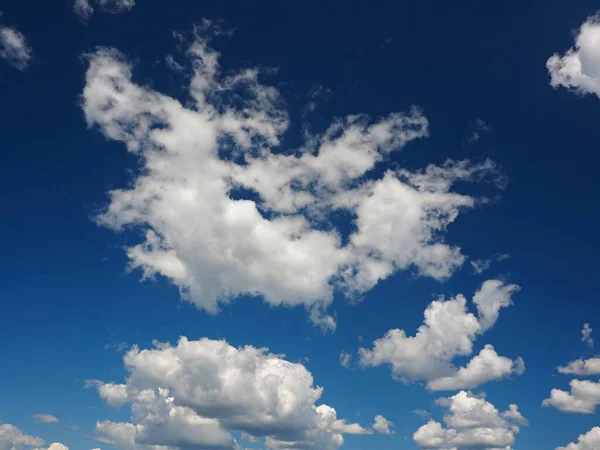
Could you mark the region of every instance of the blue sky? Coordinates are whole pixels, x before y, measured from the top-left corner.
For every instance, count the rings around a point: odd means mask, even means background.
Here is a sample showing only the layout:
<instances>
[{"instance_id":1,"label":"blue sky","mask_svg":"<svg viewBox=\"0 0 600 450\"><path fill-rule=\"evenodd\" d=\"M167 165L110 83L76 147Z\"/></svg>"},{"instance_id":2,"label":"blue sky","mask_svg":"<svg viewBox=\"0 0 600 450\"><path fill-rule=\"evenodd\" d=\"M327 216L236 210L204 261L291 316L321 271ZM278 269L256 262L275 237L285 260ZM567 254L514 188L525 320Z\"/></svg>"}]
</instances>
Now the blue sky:
<instances>
[{"instance_id":1,"label":"blue sky","mask_svg":"<svg viewBox=\"0 0 600 450\"><path fill-rule=\"evenodd\" d=\"M0 194L2 202L0 277L0 449L323 449L599 449L600 360L593 343L599 310L595 281L598 268L597 143L600 138L600 31L594 2L468 2L459 6L445 2L202 2L179 0L175 6L156 0L106 0L43 2L6 0L0 8Z\"/></svg>"}]
</instances>

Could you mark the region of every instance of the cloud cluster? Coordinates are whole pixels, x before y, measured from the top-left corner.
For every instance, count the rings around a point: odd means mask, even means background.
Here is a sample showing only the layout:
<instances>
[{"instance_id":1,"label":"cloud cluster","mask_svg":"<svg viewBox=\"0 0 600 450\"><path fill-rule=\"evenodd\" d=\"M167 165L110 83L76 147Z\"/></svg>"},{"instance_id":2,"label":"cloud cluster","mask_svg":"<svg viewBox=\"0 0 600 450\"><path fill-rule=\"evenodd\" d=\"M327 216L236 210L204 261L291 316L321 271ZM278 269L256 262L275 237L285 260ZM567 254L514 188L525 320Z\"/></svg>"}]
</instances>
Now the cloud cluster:
<instances>
[{"instance_id":1,"label":"cloud cluster","mask_svg":"<svg viewBox=\"0 0 600 450\"><path fill-rule=\"evenodd\" d=\"M70 450L66 446L60 443L54 443L46 448L42 448L44 442L41 438L23 434L20 429L13 425L9 424L0 424L0 450Z\"/></svg>"},{"instance_id":2,"label":"cloud cluster","mask_svg":"<svg viewBox=\"0 0 600 450\"><path fill-rule=\"evenodd\" d=\"M498 280L485 281L472 299L478 310L478 317L466 310L467 300L462 294L448 300L440 299L432 302L425 311L424 323L419 328L415 336L407 336L404 330L397 329L389 330L385 336L375 341L372 349L360 348L359 353L360 361L363 366L377 366L390 363L394 378L405 381L426 380L428 389L433 390L448 390L471 389L493 380L499 380L514 374L521 375L524 371L524 362L520 357L515 360L499 356L492 345L487 345L464 367L456 369L451 362L455 357L471 355L473 348L473 343L476 337L495 324L498 318L500 309L510 306L512 295L520 288L516 285L504 283Z\"/></svg>"},{"instance_id":3,"label":"cloud cluster","mask_svg":"<svg viewBox=\"0 0 600 450\"><path fill-rule=\"evenodd\" d=\"M410 142L428 136L428 120L416 109L374 120L362 114L335 120L322 135L309 135L297 149L282 148L280 139L290 122L278 90L261 82L261 70L249 68L227 75L220 73L219 56L199 30L187 53L191 63L188 105L132 81L132 67L118 50L103 48L90 55L82 104L89 126L97 126L107 138L125 143L128 150L138 156L143 167L128 187L110 192L110 203L97 221L116 230L132 227L143 232L141 242L126 249L131 268L140 269L145 277L164 276L180 289L181 297L210 312L218 312L220 304L241 296L262 298L271 305L305 306L316 324L332 330L336 323L326 312L336 289L352 296L361 294L398 270L412 269L421 275L444 280L465 262L459 248L443 242L443 233L464 209L473 207L477 199L450 191L456 181L479 181L486 177L498 183L502 181L494 162L449 161L440 166L432 165L421 171L393 170L381 171L381 162ZM215 29L214 24L206 23L198 29ZM350 217L350 223L340 222L339 217Z\"/></svg>"},{"instance_id":4,"label":"cloud cluster","mask_svg":"<svg viewBox=\"0 0 600 450\"><path fill-rule=\"evenodd\" d=\"M83 20L87 20L91 17L97 7L101 11L115 14L125 12L131 10L135 5L135 0L75 0L73 7L74 12Z\"/></svg>"},{"instance_id":5,"label":"cloud cluster","mask_svg":"<svg viewBox=\"0 0 600 450\"><path fill-rule=\"evenodd\" d=\"M575 41L575 46L561 56L556 54L549 58L546 64L551 77L551 85L556 88L561 86L572 89L581 94L595 94L600 97L600 16L596 15L589 18L580 28Z\"/></svg>"},{"instance_id":6,"label":"cloud cluster","mask_svg":"<svg viewBox=\"0 0 600 450\"><path fill-rule=\"evenodd\" d=\"M585 434L579 436L577 443L571 443L564 447L559 447L555 450L595 450L600 448L600 427L595 427Z\"/></svg>"},{"instance_id":7,"label":"cloud cluster","mask_svg":"<svg viewBox=\"0 0 600 450\"><path fill-rule=\"evenodd\" d=\"M570 392L558 389L552 389L550 397L544 400L542 405L546 407L554 407L563 412L568 413L593 414L600 403L600 382L594 382L587 380L580 380L574 379L570 381Z\"/></svg>"},{"instance_id":8,"label":"cloud cluster","mask_svg":"<svg viewBox=\"0 0 600 450\"><path fill-rule=\"evenodd\" d=\"M443 420L446 426L439 422L431 420L416 431L413 436L416 445L421 449L451 450L468 449L510 449L515 440L515 435L520 431L519 426L527 424L527 420L522 416L516 404L511 404L506 412L500 413L494 405L482 398L477 397L465 391L461 391L454 396L437 400L438 405L449 408L449 414L445 415Z\"/></svg>"},{"instance_id":9,"label":"cloud cluster","mask_svg":"<svg viewBox=\"0 0 600 450\"><path fill-rule=\"evenodd\" d=\"M98 422L96 429L99 439L125 449L167 448L234 449L238 445L229 432L240 431L251 437L263 439L269 448L318 449L334 449L343 444L343 434L372 434L369 430L357 424L338 419L335 409L327 405L316 405L324 389L314 386L312 375L303 365L289 362L263 349L251 347L236 348L223 341L205 339L190 341L182 337L176 345L158 344L156 348L141 350L135 347L125 354L124 362L128 375L126 384L103 383L94 381L88 385L97 389L103 399L110 405L131 404L131 423Z\"/></svg>"},{"instance_id":10,"label":"cloud cluster","mask_svg":"<svg viewBox=\"0 0 600 450\"><path fill-rule=\"evenodd\" d=\"M4 59L14 67L20 70L25 70L30 64L33 58L33 52L24 35L15 28L2 25L0 25L0 58Z\"/></svg>"}]
</instances>

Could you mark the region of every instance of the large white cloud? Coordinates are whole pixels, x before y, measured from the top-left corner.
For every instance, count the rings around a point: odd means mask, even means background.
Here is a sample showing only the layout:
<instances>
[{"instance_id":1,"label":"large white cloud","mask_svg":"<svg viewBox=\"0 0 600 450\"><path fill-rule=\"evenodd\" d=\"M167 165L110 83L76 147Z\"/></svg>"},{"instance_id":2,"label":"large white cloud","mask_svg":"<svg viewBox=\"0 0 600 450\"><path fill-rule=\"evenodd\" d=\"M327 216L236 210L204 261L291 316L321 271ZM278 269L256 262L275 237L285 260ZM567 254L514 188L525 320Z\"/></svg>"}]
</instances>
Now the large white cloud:
<instances>
[{"instance_id":1,"label":"large white cloud","mask_svg":"<svg viewBox=\"0 0 600 450\"><path fill-rule=\"evenodd\" d=\"M515 361L498 355L493 346L488 345L463 368L457 369L452 364L453 358L472 354L474 339L494 324L498 318L499 310L510 305L512 294L518 290L518 286L505 284L497 280L489 280L484 282L473 298L479 312L479 318L466 310L467 299L460 294L450 300L440 299L432 302L425 311L424 324L420 326L414 337L407 336L404 330L394 329L387 332L385 336L375 341L372 349L360 348L359 353L360 361L363 366L377 366L390 363L395 378L405 381L418 380L428 380L427 387L431 390L447 390L470 389L490 381L505 378L513 374L522 374L524 370L524 361L519 357Z\"/></svg>"},{"instance_id":2,"label":"large white cloud","mask_svg":"<svg viewBox=\"0 0 600 450\"><path fill-rule=\"evenodd\" d=\"M413 436L416 445L421 449L453 450L466 449L510 449L515 440L515 436L519 431L519 425L524 425L528 422L519 411L517 405L511 404L508 411L500 413L494 405L482 398L477 397L465 391L461 391L452 397L440 399L436 403L449 409L449 414L444 416L444 422L446 426L439 422L431 420L416 431Z\"/></svg>"},{"instance_id":3,"label":"large white cloud","mask_svg":"<svg viewBox=\"0 0 600 450\"><path fill-rule=\"evenodd\" d=\"M555 450L597 450L600 446L600 427L595 427L585 434L578 436L578 443L571 443L564 447L559 447Z\"/></svg>"},{"instance_id":4,"label":"large white cloud","mask_svg":"<svg viewBox=\"0 0 600 450\"><path fill-rule=\"evenodd\" d=\"M559 389L552 389L550 397L544 400L542 405L548 407L554 407L563 412L572 413L591 414L595 412L597 406L600 405L600 382L594 382L587 380L579 380L575 379L570 381L570 393Z\"/></svg>"},{"instance_id":5,"label":"large white cloud","mask_svg":"<svg viewBox=\"0 0 600 450\"><path fill-rule=\"evenodd\" d=\"M123 142L143 165L130 187L111 191L109 206L97 221L118 231L129 226L143 231L141 242L127 249L131 267L141 269L145 277L163 275L178 287L183 298L210 312L218 312L219 304L240 296L259 296L271 305L302 305L311 311L312 321L328 329L336 325L326 311L336 289L358 296L398 270L411 268L422 275L444 280L465 262L459 248L443 242L443 233L463 209L473 207L476 198L449 191L455 181L478 181L487 176L502 184L494 163L487 161L477 164L449 161L441 166L428 166L425 171L387 170L379 179L373 169L411 141L428 136L428 120L416 109L375 120L361 114L334 121L322 135L310 135L299 148L281 148L281 137L288 127L289 119L278 90L260 83L261 72L251 68L227 75L220 73L219 54L208 46L208 38L198 37L186 52L191 61L190 102L184 106L178 100L132 82L132 68L123 55L113 49L99 49L90 56L82 105L89 126L97 126L107 138ZM339 224L335 214L345 211L353 223ZM350 228L348 237L340 230ZM203 30L213 25L204 22Z\"/></svg>"},{"instance_id":6,"label":"large white cloud","mask_svg":"<svg viewBox=\"0 0 600 450\"><path fill-rule=\"evenodd\" d=\"M25 37L21 32L14 28L0 25L0 58L4 59L11 65L20 70L26 69L30 64L33 58L33 52Z\"/></svg>"},{"instance_id":7,"label":"large white cloud","mask_svg":"<svg viewBox=\"0 0 600 450\"><path fill-rule=\"evenodd\" d=\"M582 94L595 94L600 97L600 16L596 15L589 18L581 27L575 41L575 46L562 55L554 54L547 62L547 67L551 76L551 85L556 88L561 86L572 89Z\"/></svg>"},{"instance_id":8,"label":"large white cloud","mask_svg":"<svg viewBox=\"0 0 600 450\"><path fill-rule=\"evenodd\" d=\"M127 402L131 404L131 423L98 422L97 427L99 438L125 449L143 449L147 446L161 446L171 448L220 449L234 449L237 444L229 432L238 431L257 438L264 438L267 445L275 448L334 449L343 443L343 434L371 434L369 430L357 424L338 419L335 409L327 405L316 405L324 389L314 386L312 374L301 364L289 362L262 349L252 347L234 348L224 341L204 339L192 342L182 337L176 346L158 343L155 349L140 350L134 346L123 358L128 374L126 385L111 384L107 391L102 383L95 381L89 385L96 387L105 401L110 404ZM116 398L105 393L118 391Z\"/></svg>"},{"instance_id":9,"label":"large white cloud","mask_svg":"<svg viewBox=\"0 0 600 450\"><path fill-rule=\"evenodd\" d=\"M20 429L13 425L9 424L0 424L0 450L70 450L66 446L60 443L54 443L46 448L42 448L44 442L41 438L23 434Z\"/></svg>"},{"instance_id":10,"label":"large white cloud","mask_svg":"<svg viewBox=\"0 0 600 450\"><path fill-rule=\"evenodd\" d=\"M74 0L73 7L74 12L82 19L85 20L89 19L95 10L94 5L100 10L102 11L116 14L128 11L135 6L135 0Z\"/></svg>"}]
</instances>

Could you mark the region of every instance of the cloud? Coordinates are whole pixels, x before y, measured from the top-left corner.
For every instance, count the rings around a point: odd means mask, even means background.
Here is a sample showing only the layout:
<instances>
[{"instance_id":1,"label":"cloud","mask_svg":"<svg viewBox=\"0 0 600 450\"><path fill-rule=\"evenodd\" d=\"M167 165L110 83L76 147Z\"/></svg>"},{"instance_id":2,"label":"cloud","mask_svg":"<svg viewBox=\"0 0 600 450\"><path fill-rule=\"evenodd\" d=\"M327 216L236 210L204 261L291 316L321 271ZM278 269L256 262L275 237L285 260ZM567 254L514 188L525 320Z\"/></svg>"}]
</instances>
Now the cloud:
<instances>
[{"instance_id":1,"label":"cloud","mask_svg":"<svg viewBox=\"0 0 600 450\"><path fill-rule=\"evenodd\" d=\"M594 346L594 341L592 337L591 336L593 330L592 329L589 324L590 323L585 323L582 330L582 337L581 341L585 343L587 346L592 347Z\"/></svg>"},{"instance_id":2,"label":"cloud","mask_svg":"<svg viewBox=\"0 0 600 450\"><path fill-rule=\"evenodd\" d=\"M600 448L600 427L595 427L585 434L579 435L577 443L571 443L564 447L559 447L555 450L595 450Z\"/></svg>"},{"instance_id":3,"label":"cloud","mask_svg":"<svg viewBox=\"0 0 600 450\"><path fill-rule=\"evenodd\" d=\"M35 414L33 417L36 422L41 423L55 423L60 422L58 418L52 415L48 414Z\"/></svg>"},{"instance_id":4,"label":"cloud","mask_svg":"<svg viewBox=\"0 0 600 450\"><path fill-rule=\"evenodd\" d=\"M488 177L498 184L501 178L494 162L449 161L440 166L430 165L424 171L388 170L378 178L373 170L388 159L390 153L428 135L428 121L419 110L392 114L377 120L359 114L334 121L322 135L311 135L296 149L281 147L281 139L290 122L279 91L260 82L265 71L251 68L228 74L220 72L219 53L209 47L209 38L201 36L201 30L216 27L205 21L187 52L191 67L188 105L132 81L132 67L118 50L103 48L90 55L82 104L88 125L98 127L107 138L122 142L140 161L143 167L127 188L110 191L110 203L97 222L118 231L128 228L144 231L140 242L127 248L130 268L140 270L145 278L162 275L179 288L182 298L211 313L219 312L220 305L239 297L259 297L271 305L304 306L315 324L333 330L336 321L326 312L336 290L351 296L360 295L399 270L413 269L418 274L444 281L465 261L459 248L443 242L445 230L461 212L474 206L476 198L450 191L456 181L479 181ZM340 211L353 219L351 224L338 224Z\"/></svg>"},{"instance_id":5,"label":"cloud","mask_svg":"<svg viewBox=\"0 0 600 450\"><path fill-rule=\"evenodd\" d=\"M410 337L402 330L397 329L389 330L384 337L375 341L372 351L364 348L359 349L360 363L364 366L378 366L384 364L391 364L393 377L403 381L426 380L428 389L433 390L453 390L473 388L489 381L501 379L524 371L524 364L521 357L514 361L498 356L493 346L488 345L463 368L457 369L452 365L452 360L459 356L467 356L472 353L474 339L494 324L498 318L499 310L511 304L511 295L518 291L518 286L505 284L497 279L484 282L473 298L479 313L479 319L466 310L467 299L461 294L448 300L440 299L432 302L424 312L425 319L414 337Z\"/></svg>"},{"instance_id":6,"label":"cloud","mask_svg":"<svg viewBox=\"0 0 600 450\"><path fill-rule=\"evenodd\" d=\"M561 366L556 369L563 374L571 374L580 376L593 375L600 375L600 357L596 357L585 360L580 359L572 361L566 366Z\"/></svg>"},{"instance_id":7,"label":"cloud","mask_svg":"<svg viewBox=\"0 0 600 450\"><path fill-rule=\"evenodd\" d=\"M340 354L340 363L343 367L348 368L350 365L350 361L351 363L352 356L350 353L343 351Z\"/></svg>"},{"instance_id":8,"label":"cloud","mask_svg":"<svg viewBox=\"0 0 600 450\"><path fill-rule=\"evenodd\" d=\"M555 54L549 58L546 65L551 77L550 83L554 88L565 87L583 95L588 94L595 94L600 97L600 16L596 15L588 18L586 22L581 26L575 40L575 46L562 55Z\"/></svg>"},{"instance_id":9,"label":"cloud","mask_svg":"<svg viewBox=\"0 0 600 450\"><path fill-rule=\"evenodd\" d=\"M13 425L9 424L0 424L0 450L69 450L66 446L60 443L54 443L46 448L42 448L44 442L41 438L23 434L20 429Z\"/></svg>"},{"instance_id":10,"label":"cloud","mask_svg":"<svg viewBox=\"0 0 600 450\"><path fill-rule=\"evenodd\" d=\"M135 0L75 0L73 6L73 11L83 20L87 20L91 17L95 10L93 3L100 11L116 14L125 12L131 10L135 5Z\"/></svg>"},{"instance_id":11,"label":"cloud","mask_svg":"<svg viewBox=\"0 0 600 450\"><path fill-rule=\"evenodd\" d=\"M469 131L470 133L467 139L467 142L472 143L478 142L481 138L491 130L491 128L486 122L481 119L477 119L469 123Z\"/></svg>"},{"instance_id":12,"label":"cloud","mask_svg":"<svg viewBox=\"0 0 600 450\"><path fill-rule=\"evenodd\" d=\"M127 386L122 384L104 383L98 380L85 380L85 387L88 388L95 387L97 390L102 400L109 405L113 407L118 408L127 403L128 399Z\"/></svg>"},{"instance_id":13,"label":"cloud","mask_svg":"<svg viewBox=\"0 0 600 450\"><path fill-rule=\"evenodd\" d=\"M525 425L528 421L519 413L517 405L510 405L510 409L503 413L499 412L494 405L465 391L461 391L452 397L439 399L437 403L441 406L448 408L450 413L444 416L444 422L446 426L439 422L431 420L416 431L413 436L416 445L421 449L446 449L451 450L482 448L489 449L510 449L515 440L515 436L519 431L519 425Z\"/></svg>"},{"instance_id":14,"label":"cloud","mask_svg":"<svg viewBox=\"0 0 600 450\"><path fill-rule=\"evenodd\" d=\"M496 261L498 262L503 261L510 258L510 255L506 254L496 254L493 258L472 260L470 263L473 268L473 272L476 274L481 274L490 269L492 263Z\"/></svg>"},{"instance_id":15,"label":"cloud","mask_svg":"<svg viewBox=\"0 0 600 450\"><path fill-rule=\"evenodd\" d=\"M542 406L547 407L554 407L562 412L569 413L593 414L600 403L600 382L598 383L586 380L579 380L575 379L570 381L570 393L559 389L552 389L550 396L542 402Z\"/></svg>"},{"instance_id":16,"label":"cloud","mask_svg":"<svg viewBox=\"0 0 600 450\"><path fill-rule=\"evenodd\" d=\"M4 59L14 67L20 70L25 70L30 64L33 57L33 53L24 35L15 28L0 25L0 58Z\"/></svg>"},{"instance_id":17,"label":"cloud","mask_svg":"<svg viewBox=\"0 0 600 450\"><path fill-rule=\"evenodd\" d=\"M378 415L374 419L375 421L372 427L378 433L390 436L395 435L395 431L392 431L393 423L384 417L385 416Z\"/></svg>"},{"instance_id":18,"label":"cloud","mask_svg":"<svg viewBox=\"0 0 600 450\"><path fill-rule=\"evenodd\" d=\"M503 379L513 374L520 375L524 372L525 368L523 359L519 357L514 361L508 358L499 356L496 352L493 346L488 344L482 349L480 353L471 360L466 367L462 367L454 374L447 377L443 377L431 380L428 384L428 388L435 391L444 390L472 389L490 381Z\"/></svg>"},{"instance_id":19,"label":"cloud","mask_svg":"<svg viewBox=\"0 0 600 450\"><path fill-rule=\"evenodd\" d=\"M176 346L163 344L153 349L140 350L136 346L124 355L124 363L128 374L126 385L109 384L113 386L124 386L131 409L131 423L98 422L96 429L98 439L124 449L149 449L154 447L210 449L235 449L237 444L229 432L235 430L256 438L264 439L266 444L274 448L317 449L334 449L343 444L343 434L371 434L369 430L357 424L338 419L336 410L328 405L316 405L323 392L323 388L314 386L312 375L302 364L287 361L262 349L252 347L234 348L224 341L205 339L190 341L182 337ZM102 393L103 383L93 382L94 386Z\"/></svg>"}]
</instances>

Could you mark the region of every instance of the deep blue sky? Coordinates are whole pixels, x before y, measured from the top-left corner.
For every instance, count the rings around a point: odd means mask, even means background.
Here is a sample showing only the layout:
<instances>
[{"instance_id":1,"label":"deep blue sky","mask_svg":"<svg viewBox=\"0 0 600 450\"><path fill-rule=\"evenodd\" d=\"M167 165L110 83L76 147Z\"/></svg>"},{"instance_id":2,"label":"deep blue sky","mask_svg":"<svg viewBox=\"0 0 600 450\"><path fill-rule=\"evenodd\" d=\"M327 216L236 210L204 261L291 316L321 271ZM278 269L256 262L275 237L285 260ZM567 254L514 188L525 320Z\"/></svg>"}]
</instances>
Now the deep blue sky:
<instances>
[{"instance_id":1,"label":"deep blue sky","mask_svg":"<svg viewBox=\"0 0 600 450\"><path fill-rule=\"evenodd\" d=\"M81 450L99 445L90 438L96 419L127 419L127 411L115 412L82 385L84 379L123 380L122 357L114 348L121 342L148 347L153 339L175 341L178 336L224 338L234 345L265 346L295 362L305 358L317 384L325 387L324 401L335 406L340 417L368 422L377 413L395 422L398 436L347 437L344 448L415 449L411 434L425 422L411 411L432 409L437 394L392 380L388 368L348 370L339 365L340 350L354 352L396 326L413 335L422 320L423 311L434 295L463 293L469 298L485 278L500 276L522 287L511 307L502 312L499 324L476 343L476 353L486 343L493 343L500 354L523 357L528 370L520 377L483 386L489 398L502 411L515 402L531 423L518 436L515 449L554 448L572 441L598 423L598 415L567 415L540 405L552 388L567 388L568 378L556 375L555 366L594 354L579 341L583 322L595 324L600 312L596 282L599 265L597 181L600 103L595 96L584 97L550 87L546 61L554 52L563 52L573 45L573 32L599 5L593 1L463 2L341 2L140 0L133 10L123 15L96 14L83 26L66 1L3 0L1 22L19 28L34 49L34 61L25 72L0 63L0 200L2 205L0 275L0 422L12 423L28 433ZM303 309L271 308L259 300L235 302L213 317L178 300L178 291L165 281L141 282L138 272L126 273L127 260L122 248L133 237L96 226L93 216L106 205L108 189L126 186L137 161L118 143L108 141L97 131L88 129L79 105L86 67L82 55L99 45L116 47L138 62L135 80L172 95L182 95L179 77L165 69L164 56L176 50L172 31L188 31L192 23L203 18L220 19L236 33L216 41L224 69L253 65L279 67L273 81L287 100L293 126L284 141L291 146L298 141L302 109L313 86L327 86L332 94L312 119L312 127L322 131L332 117L362 112L377 117L418 104L431 123L431 137L408 146L396 159L411 169L450 158L494 159L511 181L497 202L461 215L449 228L447 240L458 245L472 258L487 258L498 253L510 253L511 259L493 265L487 274L474 276L468 263L445 283L400 272L368 293L363 302L353 306L341 298L334 303L339 329L325 336L308 322ZM476 143L467 143L470 120L483 119L492 129ZM59 425L32 424L31 414L48 412L62 419ZM67 424L81 427L77 432L66 431Z\"/></svg>"}]
</instances>

